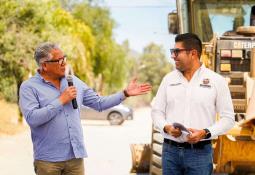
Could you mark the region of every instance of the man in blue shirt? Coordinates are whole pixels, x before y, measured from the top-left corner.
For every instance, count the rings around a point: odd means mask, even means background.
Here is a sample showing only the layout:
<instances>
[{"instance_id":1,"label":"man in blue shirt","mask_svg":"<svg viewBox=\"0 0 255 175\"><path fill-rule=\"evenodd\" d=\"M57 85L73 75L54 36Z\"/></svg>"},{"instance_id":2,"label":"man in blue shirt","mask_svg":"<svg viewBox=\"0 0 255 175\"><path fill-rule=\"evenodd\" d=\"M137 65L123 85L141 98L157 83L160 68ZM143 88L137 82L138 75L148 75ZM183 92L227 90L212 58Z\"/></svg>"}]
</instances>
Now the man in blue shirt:
<instances>
[{"instance_id":1,"label":"man in blue shirt","mask_svg":"<svg viewBox=\"0 0 255 175\"><path fill-rule=\"evenodd\" d=\"M83 82L75 76L72 76L73 82L73 86L69 86L65 75L66 57L57 45L50 43L44 43L37 48L34 56L39 68L35 76L24 82L22 84L20 88L20 100L19 102L21 110L25 118L31 129L31 135L33 144L34 156L34 164L36 175L83 175L84 171L83 158L88 156L87 155L83 140L83 134L80 119L80 106L83 105L93 108L96 110L101 111L121 103L126 97L144 94L151 90L151 86L148 84L137 84L135 80L131 81L125 90L105 97L100 96L96 93ZM73 98L77 100L78 108L74 110L72 103Z\"/></svg>"}]
</instances>

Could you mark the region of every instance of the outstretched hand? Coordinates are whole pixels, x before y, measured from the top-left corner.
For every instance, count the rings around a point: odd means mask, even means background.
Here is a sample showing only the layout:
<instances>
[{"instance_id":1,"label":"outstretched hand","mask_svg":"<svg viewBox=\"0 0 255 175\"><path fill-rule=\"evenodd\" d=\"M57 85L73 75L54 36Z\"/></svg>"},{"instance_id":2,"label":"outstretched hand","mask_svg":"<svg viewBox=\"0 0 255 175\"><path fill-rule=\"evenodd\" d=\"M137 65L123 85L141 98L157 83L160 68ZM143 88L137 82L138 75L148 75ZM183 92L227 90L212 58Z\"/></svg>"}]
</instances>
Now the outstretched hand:
<instances>
[{"instance_id":1,"label":"outstretched hand","mask_svg":"<svg viewBox=\"0 0 255 175\"><path fill-rule=\"evenodd\" d=\"M137 78L132 79L131 81L125 90L128 96L135 96L145 94L149 92L150 91L151 91L152 86L150 84L146 83L138 84L137 82Z\"/></svg>"}]
</instances>

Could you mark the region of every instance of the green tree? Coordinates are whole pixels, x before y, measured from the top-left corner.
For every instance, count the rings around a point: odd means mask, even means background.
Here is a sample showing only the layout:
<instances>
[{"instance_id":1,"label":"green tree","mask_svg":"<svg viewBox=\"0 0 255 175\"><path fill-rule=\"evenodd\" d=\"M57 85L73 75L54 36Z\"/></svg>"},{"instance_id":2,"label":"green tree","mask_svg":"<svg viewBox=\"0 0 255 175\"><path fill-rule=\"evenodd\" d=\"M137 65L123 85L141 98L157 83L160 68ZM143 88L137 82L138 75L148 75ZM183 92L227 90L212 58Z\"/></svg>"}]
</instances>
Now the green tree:
<instances>
[{"instance_id":1,"label":"green tree","mask_svg":"<svg viewBox=\"0 0 255 175\"><path fill-rule=\"evenodd\" d=\"M31 61L33 46L38 40L37 36L33 35L34 31L29 28L26 24L35 22L35 20L28 20L34 16L34 12L31 7L31 3L26 6L19 4L15 1L11 0L1 0L0 17L0 66L0 71L1 83L0 87L1 95L10 101L17 101L17 91L21 83L32 69L34 65Z\"/></svg>"},{"instance_id":2,"label":"green tree","mask_svg":"<svg viewBox=\"0 0 255 175\"><path fill-rule=\"evenodd\" d=\"M39 43L48 41L58 43L68 57L68 61L72 66L76 75L85 81L90 85L97 87L103 93L110 93L117 90L122 87L128 75L127 71L130 67L130 60L126 54L128 48L126 48L116 43L113 38L112 33L115 23L111 17L108 9L100 7L96 5L90 5L95 1L88 1L84 3L80 3L80 1L70 0L40 0L36 1L30 0L24 0L20 1L14 0L0 0L0 92L0 96L10 101L17 101L17 92L21 83L31 75L36 72L36 64L33 58L34 50Z\"/></svg>"},{"instance_id":3,"label":"green tree","mask_svg":"<svg viewBox=\"0 0 255 175\"><path fill-rule=\"evenodd\" d=\"M129 45L129 41L127 40L126 40L121 44L123 45L121 45L123 49L126 54L126 55L125 59L128 64L126 64L126 69L128 70L127 72L127 76L129 81L133 78L137 76L137 67L139 66L138 64L138 60L140 56L140 53L137 52L131 49L130 49Z\"/></svg>"},{"instance_id":4,"label":"green tree","mask_svg":"<svg viewBox=\"0 0 255 175\"><path fill-rule=\"evenodd\" d=\"M74 68L77 75L90 83L92 80L94 75L92 69L92 56L95 45L94 38L90 29L86 24L72 17L72 16L69 12L64 10L61 5L57 0L47 1L38 1L26 0L22 1L8 0L0 0L1 7L0 12L0 89L1 95L8 100L13 101L17 101L15 90L17 91L22 81L28 78L28 75L35 72L36 65L33 56L34 50L37 45L42 42L49 41L59 43L65 52L69 55L69 59Z\"/></svg>"},{"instance_id":5,"label":"green tree","mask_svg":"<svg viewBox=\"0 0 255 175\"><path fill-rule=\"evenodd\" d=\"M139 61L138 74L139 80L146 82L148 82L153 86L152 91L152 96L155 96L159 86L162 79L167 73L171 71L172 67L170 63L168 62L166 58L163 50L161 46L152 43L145 47L142 55Z\"/></svg>"},{"instance_id":6,"label":"green tree","mask_svg":"<svg viewBox=\"0 0 255 175\"><path fill-rule=\"evenodd\" d=\"M54 29L50 34L51 35L46 36L47 40L53 40L60 44L62 49L64 50L70 59L70 63L71 63L75 73L77 76L85 81L90 85L92 84L94 76L92 62L95 45L95 39L91 31L90 27L86 25L81 21L76 19L68 12L58 7L53 13L49 22L53 25ZM54 33L54 35L51 34Z\"/></svg>"},{"instance_id":7,"label":"green tree","mask_svg":"<svg viewBox=\"0 0 255 175\"><path fill-rule=\"evenodd\" d=\"M127 69L126 63L125 56L126 58L125 52L113 39L112 33L115 23L111 17L110 18L110 13L108 9L94 5L93 7L90 3L78 3L73 6L72 10L72 14L78 19L82 21L90 27L95 38L96 47L94 52L92 64L93 64L93 71L95 75L100 80L94 86L102 93L109 93L114 91L120 88L123 84L123 82L126 78L126 67Z\"/></svg>"}]
</instances>

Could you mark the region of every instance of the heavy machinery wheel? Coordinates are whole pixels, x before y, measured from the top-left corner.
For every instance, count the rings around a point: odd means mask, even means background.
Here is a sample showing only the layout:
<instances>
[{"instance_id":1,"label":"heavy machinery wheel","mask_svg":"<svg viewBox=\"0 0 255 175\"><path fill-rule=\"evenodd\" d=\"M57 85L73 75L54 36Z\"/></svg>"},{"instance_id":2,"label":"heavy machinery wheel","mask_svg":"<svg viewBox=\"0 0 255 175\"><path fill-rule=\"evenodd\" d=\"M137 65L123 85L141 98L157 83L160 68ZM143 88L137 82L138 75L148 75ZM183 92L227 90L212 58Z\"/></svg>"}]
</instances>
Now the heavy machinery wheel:
<instances>
[{"instance_id":1,"label":"heavy machinery wheel","mask_svg":"<svg viewBox=\"0 0 255 175\"><path fill-rule=\"evenodd\" d=\"M120 114L122 113L116 112L112 112L108 115L108 119L111 125L121 125L124 121L124 119L122 115Z\"/></svg>"},{"instance_id":2,"label":"heavy machinery wheel","mask_svg":"<svg viewBox=\"0 0 255 175\"><path fill-rule=\"evenodd\" d=\"M130 172L133 173L148 173L149 171L150 165L150 161L151 149L150 144L131 144L130 147L132 155L132 167Z\"/></svg>"}]
</instances>

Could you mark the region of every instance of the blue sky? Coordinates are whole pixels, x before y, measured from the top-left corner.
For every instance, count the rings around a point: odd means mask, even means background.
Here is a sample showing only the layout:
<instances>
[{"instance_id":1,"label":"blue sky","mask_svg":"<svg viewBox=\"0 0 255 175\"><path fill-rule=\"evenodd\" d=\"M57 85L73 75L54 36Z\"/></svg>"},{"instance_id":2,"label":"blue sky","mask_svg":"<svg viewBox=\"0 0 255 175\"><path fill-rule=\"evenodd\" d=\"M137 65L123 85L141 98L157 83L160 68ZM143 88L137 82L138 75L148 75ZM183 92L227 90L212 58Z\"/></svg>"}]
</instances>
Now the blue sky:
<instances>
[{"instance_id":1,"label":"blue sky","mask_svg":"<svg viewBox=\"0 0 255 175\"><path fill-rule=\"evenodd\" d=\"M106 6L110 8L112 18L117 22L117 26L114 31L114 37L118 43L122 43L123 41L127 39L129 40L130 48L137 51L141 53L145 46L152 42L162 45L164 47L167 58L170 56L169 52L169 48L173 47L174 41L174 36L168 33L167 24L167 14L175 9L175 0L124 0L104 0L99 4Z\"/></svg>"}]
</instances>

